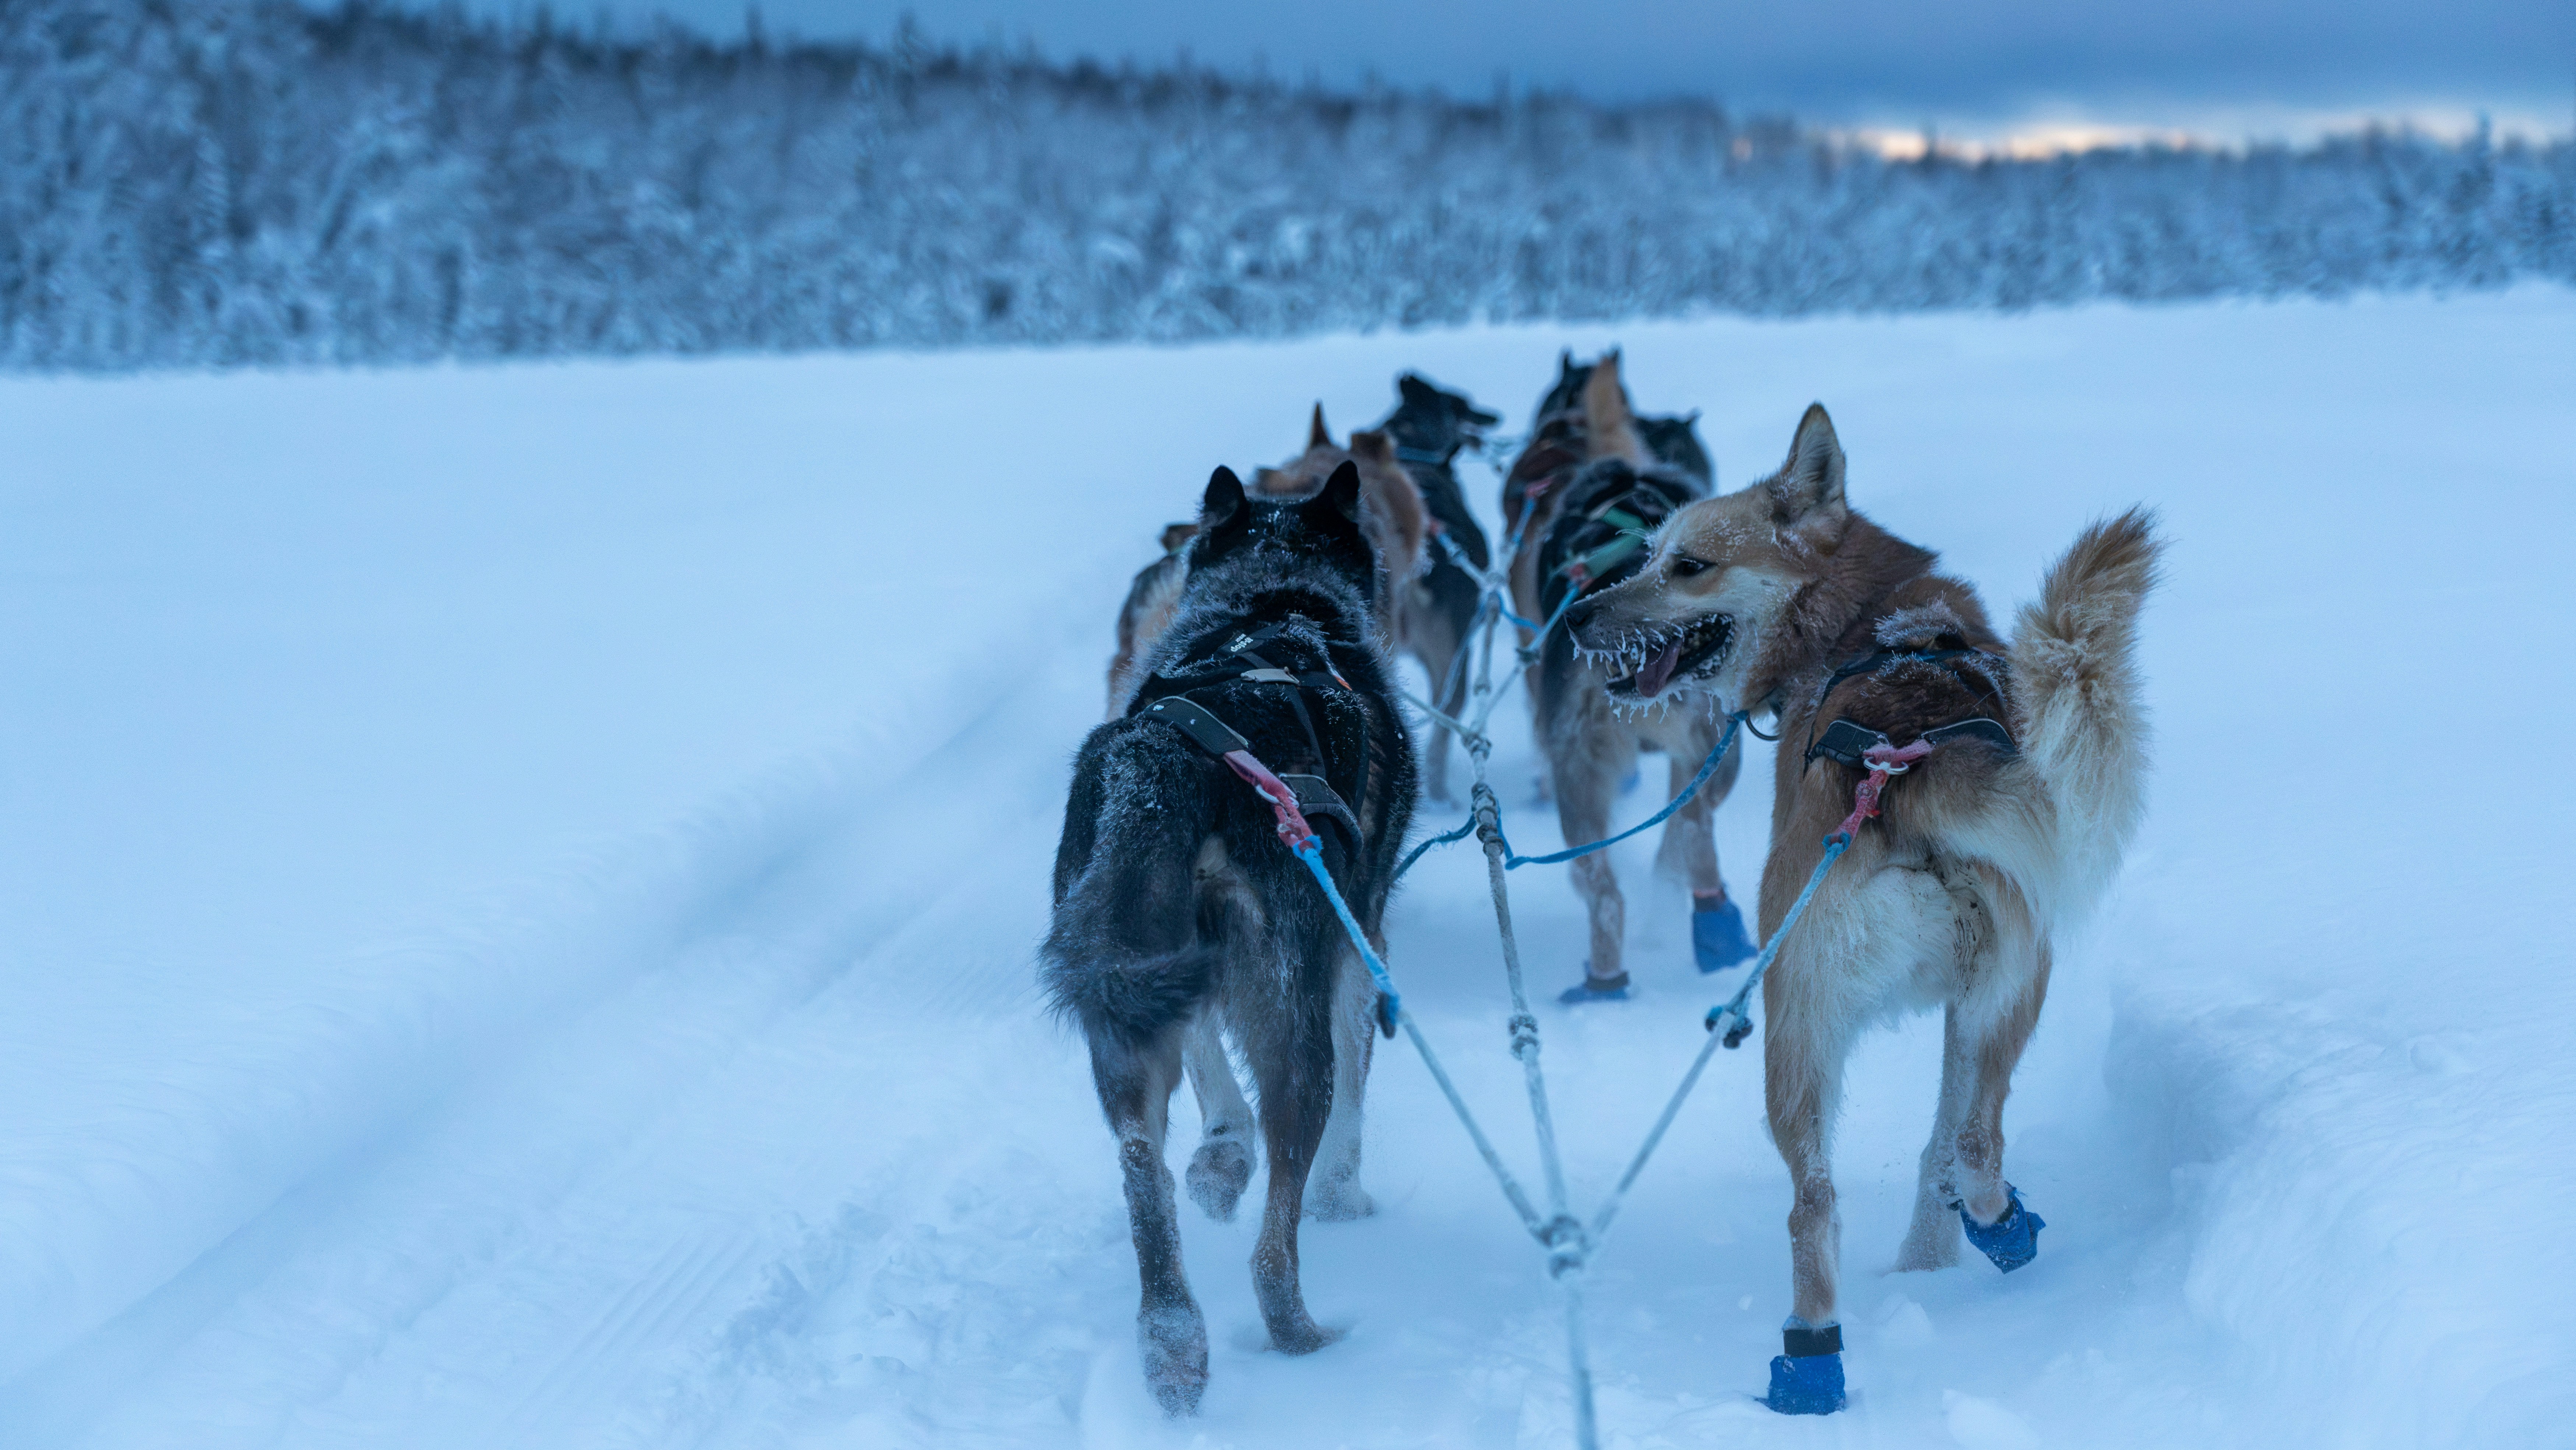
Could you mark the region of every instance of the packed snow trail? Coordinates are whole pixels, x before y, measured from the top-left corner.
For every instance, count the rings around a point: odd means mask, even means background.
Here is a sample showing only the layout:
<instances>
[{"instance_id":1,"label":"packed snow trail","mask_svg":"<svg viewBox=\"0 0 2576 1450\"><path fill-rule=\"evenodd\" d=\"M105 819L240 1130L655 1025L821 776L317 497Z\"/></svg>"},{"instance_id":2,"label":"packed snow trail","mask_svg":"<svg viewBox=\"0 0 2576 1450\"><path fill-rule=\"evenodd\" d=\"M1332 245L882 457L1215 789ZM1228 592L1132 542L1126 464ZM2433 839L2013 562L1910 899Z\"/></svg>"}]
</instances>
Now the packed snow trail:
<instances>
[{"instance_id":1,"label":"packed snow trail","mask_svg":"<svg viewBox=\"0 0 2576 1450\"><path fill-rule=\"evenodd\" d=\"M2576 296L2527 291L2446 301L1466 332L1237 347L3 384L0 811L0 1295L0 1442L15 1446L1563 1445L1570 1417L1556 1310L1534 1254L1416 1062L1384 1052L1371 1088L1367 1221L1305 1230L1309 1299L1346 1340L1302 1360L1264 1351L1245 1266L1253 1225L1184 1221L1213 1351L1205 1415L1166 1426L1141 1387L1124 1207L1078 1044L1040 1015L1029 976L1070 752L1095 715L1117 591L1214 464L1287 453L1316 395L1344 429L1381 413L1395 369L1414 365L1519 417L1560 347L1624 343L1641 407L1698 408L1728 485L1769 468L1811 396L1845 425L1855 502L2011 606L2088 516L2141 499L2165 508L2175 564L2144 631L2161 744L2150 821L2105 919L2067 952L2010 1109L2011 1175L2052 1226L2029 1270L1888 1275L1937 1081L1938 1024L1919 1018L1856 1055L1839 1146L1853 1409L1817 1423L1755 1405L1786 1301L1785 1182L1759 1124L1758 1039L1715 1062L1593 1269L1590 1328L1606 1444L2553 1444L2576 1415L2576 1257L2557 1228L2576 1178L2564 850L2532 803L2530 730L2576 703L2549 651L2563 627ZM1678 887L1650 884L1651 838L1623 846L1642 999L1545 1021L1550 1080L1578 1203L1607 1187L1700 1041L1698 1016L1730 983L1693 972ZM1531 1165L1480 860L1465 844L1428 857L1390 912L1391 960L1415 1012L1519 1170ZM1533 986L1575 970L1582 918L1559 871L1513 881ZM1516 840L1552 840L1520 711L1505 707L1495 771ZM1761 750L1718 820L1729 885L1751 892L1769 815Z\"/></svg>"}]
</instances>

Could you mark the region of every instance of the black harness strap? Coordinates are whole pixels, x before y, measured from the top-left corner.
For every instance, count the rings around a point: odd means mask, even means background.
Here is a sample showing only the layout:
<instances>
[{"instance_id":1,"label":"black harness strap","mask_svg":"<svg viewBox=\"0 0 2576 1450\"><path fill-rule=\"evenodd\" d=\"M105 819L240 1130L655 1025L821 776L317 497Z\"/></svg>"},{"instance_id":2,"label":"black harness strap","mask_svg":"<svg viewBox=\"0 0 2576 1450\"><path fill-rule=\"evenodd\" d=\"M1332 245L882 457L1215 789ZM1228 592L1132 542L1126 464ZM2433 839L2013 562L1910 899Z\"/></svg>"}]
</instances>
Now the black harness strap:
<instances>
[{"instance_id":1,"label":"black harness strap","mask_svg":"<svg viewBox=\"0 0 2576 1450\"><path fill-rule=\"evenodd\" d=\"M1178 727L1208 754L1221 759L1231 751L1249 751L1249 741L1191 696L1195 691L1236 680L1289 686L1288 703L1317 761L1329 766L1334 754L1328 750L1304 698L1306 690L1352 689L1330 663L1331 638L1324 638L1325 669L1298 672L1283 668L1257 651L1259 646L1278 640L1288 631L1287 621L1234 635L1204 661L1158 679L1184 688L1146 701L1136 712ZM1354 850L1363 839L1355 812L1325 777L1274 771L1279 781L1293 792L1303 813L1332 820L1347 828ZM1369 769L1365 721L1353 764L1354 792L1365 799Z\"/></svg>"},{"instance_id":2,"label":"black harness strap","mask_svg":"<svg viewBox=\"0 0 2576 1450\"><path fill-rule=\"evenodd\" d=\"M1883 732L1858 724L1844 716L1833 721L1805 754L1809 763L1820 756L1859 768L1868 768L1863 754L1872 748L1893 747L1896 742ZM1923 733L1919 738L1937 747L1962 738L1982 739L2009 754L2018 750L2006 727L1991 718L1976 717L1948 724Z\"/></svg>"},{"instance_id":3,"label":"black harness strap","mask_svg":"<svg viewBox=\"0 0 2576 1450\"><path fill-rule=\"evenodd\" d=\"M1948 664L1965 683L1969 676L1955 662L1968 658L1993 658L1992 652L1964 646L1911 650L1881 649L1840 666L1818 691L1803 761L1810 764L1820 756L1861 768L1864 750L1895 744L1886 734L1845 717L1837 717L1819 733L1814 721L1835 688L1847 679L1875 672L1886 665L1901 662ZM1988 716L1976 716L1946 724L1923 733L1920 738L1936 746L1958 739L1982 739L2009 754L2018 749L2006 725ZM1981 695L1996 698L1990 683L1979 688Z\"/></svg>"},{"instance_id":4,"label":"black harness strap","mask_svg":"<svg viewBox=\"0 0 2576 1450\"><path fill-rule=\"evenodd\" d=\"M1248 740L1187 695L1176 694L1157 698L1145 706L1141 713L1177 726L1209 754L1220 758L1233 751L1250 749Z\"/></svg>"},{"instance_id":5,"label":"black harness strap","mask_svg":"<svg viewBox=\"0 0 2576 1450\"><path fill-rule=\"evenodd\" d=\"M1570 591L1588 594L1626 578L1643 559L1646 535L1697 496L1681 481L1655 474L1624 470L1602 476L1581 498L1569 500L1541 544L1539 558L1542 612L1553 613Z\"/></svg>"}]
</instances>

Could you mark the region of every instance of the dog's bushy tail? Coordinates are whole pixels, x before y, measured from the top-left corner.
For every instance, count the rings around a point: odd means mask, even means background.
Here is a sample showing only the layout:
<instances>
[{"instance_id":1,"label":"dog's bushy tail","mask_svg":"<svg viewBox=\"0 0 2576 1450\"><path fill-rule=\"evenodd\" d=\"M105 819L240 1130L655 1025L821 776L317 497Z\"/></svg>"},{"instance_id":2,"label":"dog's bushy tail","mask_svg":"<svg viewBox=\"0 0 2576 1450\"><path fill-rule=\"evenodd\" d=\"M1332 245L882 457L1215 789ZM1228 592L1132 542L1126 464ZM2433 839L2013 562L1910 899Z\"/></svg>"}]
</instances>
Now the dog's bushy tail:
<instances>
[{"instance_id":1,"label":"dog's bushy tail","mask_svg":"<svg viewBox=\"0 0 2576 1450\"><path fill-rule=\"evenodd\" d=\"M1054 1009L1095 1039L1104 1033L1139 1046L1189 1015L1214 984L1228 931L1205 932L1202 926L1231 926L1227 902L1211 902L1203 913L1194 862L1203 836L1205 768L1197 761L1149 750L1111 752L1115 758L1093 762L1106 776L1096 799L1105 803L1085 864L1056 905L1050 930L1040 949L1041 978Z\"/></svg>"},{"instance_id":2,"label":"dog's bushy tail","mask_svg":"<svg viewBox=\"0 0 2576 1450\"><path fill-rule=\"evenodd\" d=\"M2160 549L2153 512L2135 507L2113 519L2092 524L2047 574L2039 600L2021 610L2012 651L2023 757L2044 783L2055 808L2058 862L2073 902L2092 900L2107 883L2142 815L2151 731L2134 654L2141 604L2158 581Z\"/></svg>"}]
</instances>

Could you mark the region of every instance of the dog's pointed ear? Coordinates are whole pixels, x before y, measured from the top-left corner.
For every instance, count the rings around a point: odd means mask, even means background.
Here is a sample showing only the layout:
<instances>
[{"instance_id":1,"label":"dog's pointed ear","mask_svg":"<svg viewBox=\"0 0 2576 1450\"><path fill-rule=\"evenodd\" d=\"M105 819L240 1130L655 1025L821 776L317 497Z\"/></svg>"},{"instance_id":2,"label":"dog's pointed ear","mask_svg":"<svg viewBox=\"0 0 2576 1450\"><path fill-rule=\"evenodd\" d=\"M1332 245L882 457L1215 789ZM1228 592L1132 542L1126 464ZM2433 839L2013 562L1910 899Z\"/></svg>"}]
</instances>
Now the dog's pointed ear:
<instances>
[{"instance_id":1,"label":"dog's pointed ear","mask_svg":"<svg viewBox=\"0 0 2576 1450\"><path fill-rule=\"evenodd\" d=\"M1621 354L1616 350L1606 353L1592 368L1583 393L1586 434L1591 458L1621 458L1638 465L1647 462L1621 377Z\"/></svg>"},{"instance_id":2,"label":"dog's pointed ear","mask_svg":"<svg viewBox=\"0 0 2576 1450\"><path fill-rule=\"evenodd\" d=\"M1394 442L1391 435L1385 431L1362 430L1352 433L1348 451L1355 457L1391 467L1400 466Z\"/></svg>"},{"instance_id":3,"label":"dog's pointed ear","mask_svg":"<svg viewBox=\"0 0 2576 1450\"><path fill-rule=\"evenodd\" d=\"M1246 506L1246 495L1241 481L1229 467L1218 466L1209 480L1202 504L1201 529L1205 531L1214 529L1228 521Z\"/></svg>"},{"instance_id":4,"label":"dog's pointed ear","mask_svg":"<svg viewBox=\"0 0 2576 1450\"><path fill-rule=\"evenodd\" d=\"M1328 448L1333 446L1321 404L1319 400L1314 406L1310 422L1309 448Z\"/></svg>"},{"instance_id":5,"label":"dog's pointed ear","mask_svg":"<svg viewBox=\"0 0 2576 1450\"><path fill-rule=\"evenodd\" d=\"M1360 514L1362 487L1360 475L1355 463L1346 460L1335 469L1314 502L1320 506L1328 508L1343 519L1356 521Z\"/></svg>"},{"instance_id":6,"label":"dog's pointed ear","mask_svg":"<svg viewBox=\"0 0 2576 1450\"><path fill-rule=\"evenodd\" d=\"M1770 484L1775 522L1797 524L1813 518L1838 519L1845 513L1845 457L1829 415L1820 403L1812 404L1802 418L1783 468Z\"/></svg>"}]
</instances>

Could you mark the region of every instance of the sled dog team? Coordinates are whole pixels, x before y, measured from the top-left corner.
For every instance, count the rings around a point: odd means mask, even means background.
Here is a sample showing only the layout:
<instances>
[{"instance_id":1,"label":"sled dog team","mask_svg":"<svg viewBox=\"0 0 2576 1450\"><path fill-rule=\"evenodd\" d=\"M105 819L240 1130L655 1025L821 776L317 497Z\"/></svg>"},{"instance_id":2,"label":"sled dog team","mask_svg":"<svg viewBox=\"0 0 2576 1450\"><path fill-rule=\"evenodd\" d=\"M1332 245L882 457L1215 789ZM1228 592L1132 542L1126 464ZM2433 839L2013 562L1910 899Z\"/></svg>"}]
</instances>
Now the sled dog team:
<instances>
[{"instance_id":1,"label":"sled dog team","mask_svg":"<svg viewBox=\"0 0 2576 1450\"><path fill-rule=\"evenodd\" d=\"M1761 983L1766 1115L1790 1179L1791 1304L1766 1403L1786 1413L1827 1413L1845 1404L1837 1294L1840 1231L1829 1155L1846 1055L1867 1025L1920 1009L1945 1013L1940 1097L1899 1270L1957 1264L1963 1235L2006 1272L2032 1261L2042 1223L2004 1177L2001 1110L2050 980L2052 940L2105 892L2141 813L2147 727L2134 664L2136 618L2158 570L2152 517L2138 509L2084 530L2004 636L1971 588L1852 506L1842 448L1822 406L1809 407L1777 472L1722 494L1692 418L1634 414L1613 352L1588 366L1564 358L1502 489L1510 607L1539 649L1527 686L1551 795L1569 846L1609 836L1611 804L1644 753L1661 752L1678 793L1740 710L1777 736L1772 832L1756 914L1767 939L1840 831L1851 839ZM1301 1296L1298 1224L1371 1213L1360 1178L1361 1110L1375 1037L1376 993L1337 917L1234 760L1248 753L1292 792L1359 927L1383 955L1382 921L1420 788L1446 799L1447 737L1433 734L1421 756L1397 694L1395 655L1418 659L1441 710L1459 714L1492 546L1466 505L1454 463L1498 418L1409 375L1388 419L1335 444L1318 407L1302 454L1251 481L1218 467L1192 523L1171 525L1119 614L1106 721L1085 739L1074 768L1041 967L1054 1003L1087 1037L1099 1097L1118 1145L1141 1285L1138 1337L1149 1388L1169 1414L1194 1411L1207 1382L1207 1330L1187 1283L1164 1144L1170 1098L1186 1075L1205 1125L1182 1181L1201 1210L1228 1221L1253 1174L1255 1123L1269 1171L1252 1275L1272 1346L1297 1354L1329 1343ZM1738 776L1739 749L1665 826L1656 863L1689 885L1697 965L1713 972L1752 958L1755 940L1721 882L1711 820ZM1591 929L1583 978L1559 1000L1576 1006L1625 998L1625 902L1605 851L1572 863ZM1254 1079L1248 1103L1227 1053L1229 1038ZM1855 806L1865 781L1878 792L1875 816Z\"/></svg>"}]
</instances>

